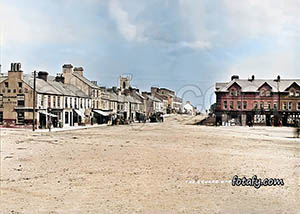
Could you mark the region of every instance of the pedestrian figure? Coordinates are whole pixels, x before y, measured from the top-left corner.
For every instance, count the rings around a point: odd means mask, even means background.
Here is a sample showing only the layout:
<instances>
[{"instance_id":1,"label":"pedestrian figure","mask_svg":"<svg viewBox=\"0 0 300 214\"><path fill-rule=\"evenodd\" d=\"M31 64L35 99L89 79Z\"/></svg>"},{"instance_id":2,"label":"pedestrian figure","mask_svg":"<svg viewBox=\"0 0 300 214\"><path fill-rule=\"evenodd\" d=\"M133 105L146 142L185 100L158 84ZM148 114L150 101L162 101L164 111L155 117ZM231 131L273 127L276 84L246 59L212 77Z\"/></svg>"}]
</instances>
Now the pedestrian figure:
<instances>
[{"instance_id":1,"label":"pedestrian figure","mask_svg":"<svg viewBox=\"0 0 300 214\"><path fill-rule=\"evenodd\" d=\"M52 122L50 117L48 121L48 126L49 132L51 132L51 128Z\"/></svg>"}]
</instances>

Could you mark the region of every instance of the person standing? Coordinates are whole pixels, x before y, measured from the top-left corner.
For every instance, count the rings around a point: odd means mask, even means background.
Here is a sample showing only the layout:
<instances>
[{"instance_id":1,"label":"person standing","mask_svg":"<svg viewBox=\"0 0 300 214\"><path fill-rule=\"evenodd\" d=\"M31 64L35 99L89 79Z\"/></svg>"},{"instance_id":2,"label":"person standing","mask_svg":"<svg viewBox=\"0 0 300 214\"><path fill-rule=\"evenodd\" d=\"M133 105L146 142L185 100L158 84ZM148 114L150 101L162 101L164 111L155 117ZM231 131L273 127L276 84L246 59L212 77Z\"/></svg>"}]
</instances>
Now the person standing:
<instances>
[{"instance_id":1,"label":"person standing","mask_svg":"<svg viewBox=\"0 0 300 214\"><path fill-rule=\"evenodd\" d=\"M51 131L51 129L52 123L50 115L48 121L48 127L50 133Z\"/></svg>"}]
</instances>

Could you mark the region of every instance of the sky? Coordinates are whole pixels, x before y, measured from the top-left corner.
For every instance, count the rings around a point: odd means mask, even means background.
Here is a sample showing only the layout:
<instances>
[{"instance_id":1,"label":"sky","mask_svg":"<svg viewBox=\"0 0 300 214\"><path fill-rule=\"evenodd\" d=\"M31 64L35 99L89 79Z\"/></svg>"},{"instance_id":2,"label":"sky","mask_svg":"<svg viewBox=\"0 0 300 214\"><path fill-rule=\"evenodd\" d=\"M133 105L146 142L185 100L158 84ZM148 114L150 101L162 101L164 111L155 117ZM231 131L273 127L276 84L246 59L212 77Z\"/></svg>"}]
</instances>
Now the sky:
<instances>
[{"instance_id":1,"label":"sky","mask_svg":"<svg viewBox=\"0 0 300 214\"><path fill-rule=\"evenodd\" d=\"M3 73L8 70L11 62L21 62L24 73L30 73L34 70L48 71L52 75L62 71L62 64L69 63L75 66L84 66L84 75L91 80L97 80L99 85L110 87L118 84L119 75L128 75L132 78L131 85L142 90L150 90L151 86L165 87L172 89L185 100L191 100L194 105L201 109L205 108L214 102L214 86L216 81L229 81L232 75L238 75L242 78L247 78L254 74L258 78L265 78L272 79L279 75L283 78L299 78L300 58L299 48L300 44L300 0L283 1L279 0L126 0L45 0L41 1L33 0L0 0L0 43L1 47L0 58Z\"/></svg>"}]
</instances>

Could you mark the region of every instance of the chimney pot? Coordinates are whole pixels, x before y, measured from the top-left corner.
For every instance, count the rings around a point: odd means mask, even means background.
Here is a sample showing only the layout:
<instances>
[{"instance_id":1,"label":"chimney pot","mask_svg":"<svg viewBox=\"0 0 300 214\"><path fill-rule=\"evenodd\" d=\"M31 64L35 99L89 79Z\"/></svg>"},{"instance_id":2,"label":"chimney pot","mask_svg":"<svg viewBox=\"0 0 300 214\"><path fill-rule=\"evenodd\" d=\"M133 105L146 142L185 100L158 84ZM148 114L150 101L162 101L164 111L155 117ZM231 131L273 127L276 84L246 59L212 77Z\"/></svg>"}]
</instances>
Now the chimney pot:
<instances>
[{"instance_id":1,"label":"chimney pot","mask_svg":"<svg viewBox=\"0 0 300 214\"><path fill-rule=\"evenodd\" d=\"M39 71L38 74L38 78L40 79L44 79L42 80L47 81L48 73L49 72L43 71Z\"/></svg>"},{"instance_id":2,"label":"chimney pot","mask_svg":"<svg viewBox=\"0 0 300 214\"><path fill-rule=\"evenodd\" d=\"M231 78L231 80L239 79L239 76L237 75L233 75Z\"/></svg>"}]
</instances>

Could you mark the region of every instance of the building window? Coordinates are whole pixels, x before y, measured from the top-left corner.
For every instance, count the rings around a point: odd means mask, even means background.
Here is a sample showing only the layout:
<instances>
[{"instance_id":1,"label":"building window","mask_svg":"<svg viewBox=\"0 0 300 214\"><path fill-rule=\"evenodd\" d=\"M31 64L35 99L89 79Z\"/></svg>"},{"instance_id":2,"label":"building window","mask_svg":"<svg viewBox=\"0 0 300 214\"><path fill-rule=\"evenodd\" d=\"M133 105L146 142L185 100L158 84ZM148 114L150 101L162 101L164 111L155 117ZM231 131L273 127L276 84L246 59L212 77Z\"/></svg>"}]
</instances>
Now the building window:
<instances>
[{"instance_id":1,"label":"building window","mask_svg":"<svg viewBox=\"0 0 300 214\"><path fill-rule=\"evenodd\" d=\"M277 109L277 103L274 103L273 106L274 109Z\"/></svg>"},{"instance_id":2,"label":"building window","mask_svg":"<svg viewBox=\"0 0 300 214\"><path fill-rule=\"evenodd\" d=\"M263 109L264 107L264 102L260 102L260 109Z\"/></svg>"},{"instance_id":3,"label":"building window","mask_svg":"<svg viewBox=\"0 0 300 214\"><path fill-rule=\"evenodd\" d=\"M23 95L17 95L17 106L24 107L25 105L25 96Z\"/></svg>"},{"instance_id":4,"label":"building window","mask_svg":"<svg viewBox=\"0 0 300 214\"><path fill-rule=\"evenodd\" d=\"M2 93L5 93L5 89L2 89Z\"/></svg>"},{"instance_id":5,"label":"building window","mask_svg":"<svg viewBox=\"0 0 300 214\"><path fill-rule=\"evenodd\" d=\"M236 93L237 96L240 96L240 90L237 90Z\"/></svg>"},{"instance_id":6,"label":"building window","mask_svg":"<svg viewBox=\"0 0 300 214\"><path fill-rule=\"evenodd\" d=\"M97 107L98 110L99 108L99 101L96 101Z\"/></svg>"},{"instance_id":7,"label":"building window","mask_svg":"<svg viewBox=\"0 0 300 214\"><path fill-rule=\"evenodd\" d=\"M271 96L271 91L267 90L269 91L266 91L266 96Z\"/></svg>"},{"instance_id":8,"label":"building window","mask_svg":"<svg viewBox=\"0 0 300 214\"><path fill-rule=\"evenodd\" d=\"M9 89L8 88L7 93L11 93L11 89Z\"/></svg>"},{"instance_id":9,"label":"building window","mask_svg":"<svg viewBox=\"0 0 300 214\"><path fill-rule=\"evenodd\" d=\"M265 96L265 91L263 90L260 91L260 96Z\"/></svg>"},{"instance_id":10,"label":"building window","mask_svg":"<svg viewBox=\"0 0 300 214\"><path fill-rule=\"evenodd\" d=\"M22 88L22 82L18 82L18 87L21 88Z\"/></svg>"},{"instance_id":11,"label":"building window","mask_svg":"<svg viewBox=\"0 0 300 214\"><path fill-rule=\"evenodd\" d=\"M44 105L44 95L41 95L41 107L45 106Z\"/></svg>"},{"instance_id":12,"label":"building window","mask_svg":"<svg viewBox=\"0 0 300 214\"><path fill-rule=\"evenodd\" d=\"M48 108L51 108L51 96L49 94L48 99Z\"/></svg>"},{"instance_id":13,"label":"building window","mask_svg":"<svg viewBox=\"0 0 300 214\"><path fill-rule=\"evenodd\" d=\"M233 88L230 92L230 95L233 96L234 96L234 92Z\"/></svg>"},{"instance_id":14,"label":"building window","mask_svg":"<svg viewBox=\"0 0 300 214\"><path fill-rule=\"evenodd\" d=\"M69 113L67 112L65 112L65 124L68 124L69 122Z\"/></svg>"},{"instance_id":15,"label":"building window","mask_svg":"<svg viewBox=\"0 0 300 214\"><path fill-rule=\"evenodd\" d=\"M254 109L257 109L258 107L258 103L256 101L254 104Z\"/></svg>"},{"instance_id":16,"label":"building window","mask_svg":"<svg viewBox=\"0 0 300 214\"><path fill-rule=\"evenodd\" d=\"M56 96L54 96L53 99L53 106L55 109L56 105Z\"/></svg>"},{"instance_id":17,"label":"building window","mask_svg":"<svg viewBox=\"0 0 300 214\"><path fill-rule=\"evenodd\" d=\"M70 108L73 108L73 98L70 98Z\"/></svg>"},{"instance_id":18,"label":"building window","mask_svg":"<svg viewBox=\"0 0 300 214\"><path fill-rule=\"evenodd\" d=\"M298 91L296 91L295 96L298 97L300 96L300 92Z\"/></svg>"},{"instance_id":19,"label":"building window","mask_svg":"<svg viewBox=\"0 0 300 214\"><path fill-rule=\"evenodd\" d=\"M77 110L78 107L77 98L75 98L75 107Z\"/></svg>"},{"instance_id":20,"label":"building window","mask_svg":"<svg viewBox=\"0 0 300 214\"><path fill-rule=\"evenodd\" d=\"M65 97L65 108L68 108L68 99L69 98Z\"/></svg>"},{"instance_id":21,"label":"building window","mask_svg":"<svg viewBox=\"0 0 300 214\"><path fill-rule=\"evenodd\" d=\"M0 122L2 125L3 121L3 112L0 112Z\"/></svg>"},{"instance_id":22,"label":"building window","mask_svg":"<svg viewBox=\"0 0 300 214\"><path fill-rule=\"evenodd\" d=\"M287 103L285 101L283 104L283 110L287 110Z\"/></svg>"},{"instance_id":23,"label":"building window","mask_svg":"<svg viewBox=\"0 0 300 214\"><path fill-rule=\"evenodd\" d=\"M289 94L290 96L294 96L295 92L294 94L294 91L290 91Z\"/></svg>"},{"instance_id":24,"label":"building window","mask_svg":"<svg viewBox=\"0 0 300 214\"><path fill-rule=\"evenodd\" d=\"M3 95L0 95L0 107L3 107Z\"/></svg>"},{"instance_id":25,"label":"building window","mask_svg":"<svg viewBox=\"0 0 300 214\"><path fill-rule=\"evenodd\" d=\"M243 104L243 108L246 109L247 109L247 101L244 101Z\"/></svg>"},{"instance_id":26,"label":"building window","mask_svg":"<svg viewBox=\"0 0 300 214\"><path fill-rule=\"evenodd\" d=\"M13 89L13 93L16 93L16 89Z\"/></svg>"},{"instance_id":27,"label":"building window","mask_svg":"<svg viewBox=\"0 0 300 214\"><path fill-rule=\"evenodd\" d=\"M292 110L292 102L289 102L288 105L288 110Z\"/></svg>"},{"instance_id":28,"label":"building window","mask_svg":"<svg viewBox=\"0 0 300 214\"><path fill-rule=\"evenodd\" d=\"M84 100L80 99L80 108L83 108L83 101Z\"/></svg>"},{"instance_id":29,"label":"building window","mask_svg":"<svg viewBox=\"0 0 300 214\"><path fill-rule=\"evenodd\" d=\"M237 108L240 109L241 109L241 102L239 100L237 103Z\"/></svg>"},{"instance_id":30,"label":"building window","mask_svg":"<svg viewBox=\"0 0 300 214\"><path fill-rule=\"evenodd\" d=\"M60 96L57 97L57 103L59 109L60 107Z\"/></svg>"},{"instance_id":31,"label":"building window","mask_svg":"<svg viewBox=\"0 0 300 214\"><path fill-rule=\"evenodd\" d=\"M233 109L233 101L230 101L230 109Z\"/></svg>"},{"instance_id":32,"label":"building window","mask_svg":"<svg viewBox=\"0 0 300 214\"><path fill-rule=\"evenodd\" d=\"M300 102L298 102L297 105L297 110L300 111Z\"/></svg>"},{"instance_id":33,"label":"building window","mask_svg":"<svg viewBox=\"0 0 300 214\"><path fill-rule=\"evenodd\" d=\"M8 88L9 87L9 83L7 82L5 82L5 87Z\"/></svg>"},{"instance_id":34,"label":"building window","mask_svg":"<svg viewBox=\"0 0 300 214\"><path fill-rule=\"evenodd\" d=\"M272 109L271 108L271 102L268 102L268 110Z\"/></svg>"},{"instance_id":35,"label":"building window","mask_svg":"<svg viewBox=\"0 0 300 214\"><path fill-rule=\"evenodd\" d=\"M20 124L24 124L24 112L18 112L17 115L17 123Z\"/></svg>"},{"instance_id":36,"label":"building window","mask_svg":"<svg viewBox=\"0 0 300 214\"><path fill-rule=\"evenodd\" d=\"M20 89L19 88L18 93L22 93L22 89Z\"/></svg>"}]
</instances>

